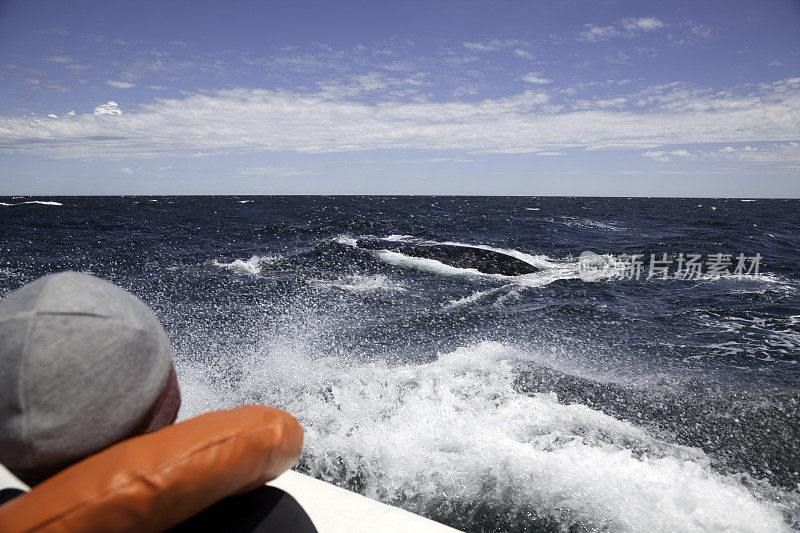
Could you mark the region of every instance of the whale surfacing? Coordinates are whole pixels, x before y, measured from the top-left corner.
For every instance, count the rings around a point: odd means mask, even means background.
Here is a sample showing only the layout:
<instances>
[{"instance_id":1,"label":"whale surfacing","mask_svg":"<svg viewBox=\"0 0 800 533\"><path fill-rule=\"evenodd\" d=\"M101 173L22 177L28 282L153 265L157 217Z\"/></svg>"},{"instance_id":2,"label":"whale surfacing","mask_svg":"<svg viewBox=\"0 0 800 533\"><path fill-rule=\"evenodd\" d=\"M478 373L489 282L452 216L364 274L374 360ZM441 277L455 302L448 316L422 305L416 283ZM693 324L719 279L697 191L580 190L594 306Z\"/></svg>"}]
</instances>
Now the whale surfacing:
<instances>
[{"instance_id":1,"label":"whale surfacing","mask_svg":"<svg viewBox=\"0 0 800 533\"><path fill-rule=\"evenodd\" d=\"M384 250L396 252L409 256L436 260L444 264L459 268L470 268L486 274L499 274L507 276L515 276L538 272L538 268L526 262L504 253L475 247L449 244L427 244L381 239L357 239L356 244L359 248L371 250Z\"/></svg>"}]
</instances>

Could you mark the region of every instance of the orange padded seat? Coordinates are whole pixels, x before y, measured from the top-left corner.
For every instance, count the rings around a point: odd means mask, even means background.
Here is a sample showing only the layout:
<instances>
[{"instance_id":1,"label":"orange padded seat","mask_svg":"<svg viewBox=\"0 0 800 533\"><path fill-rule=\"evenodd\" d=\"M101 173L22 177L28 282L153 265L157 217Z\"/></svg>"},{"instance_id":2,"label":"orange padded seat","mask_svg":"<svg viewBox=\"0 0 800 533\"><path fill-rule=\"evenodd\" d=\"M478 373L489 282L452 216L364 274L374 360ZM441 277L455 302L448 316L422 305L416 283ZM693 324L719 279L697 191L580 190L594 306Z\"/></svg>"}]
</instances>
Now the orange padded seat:
<instances>
[{"instance_id":1,"label":"orange padded seat","mask_svg":"<svg viewBox=\"0 0 800 533\"><path fill-rule=\"evenodd\" d=\"M298 461L302 449L303 431L296 419L282 410L261 406L247 406L227 411L214 412L121 442L64 470L0 507L0 530L4 533L35 532L156 532L175 526L225 497L254 489L275 478Z\"/></svg>"}]
</instances>

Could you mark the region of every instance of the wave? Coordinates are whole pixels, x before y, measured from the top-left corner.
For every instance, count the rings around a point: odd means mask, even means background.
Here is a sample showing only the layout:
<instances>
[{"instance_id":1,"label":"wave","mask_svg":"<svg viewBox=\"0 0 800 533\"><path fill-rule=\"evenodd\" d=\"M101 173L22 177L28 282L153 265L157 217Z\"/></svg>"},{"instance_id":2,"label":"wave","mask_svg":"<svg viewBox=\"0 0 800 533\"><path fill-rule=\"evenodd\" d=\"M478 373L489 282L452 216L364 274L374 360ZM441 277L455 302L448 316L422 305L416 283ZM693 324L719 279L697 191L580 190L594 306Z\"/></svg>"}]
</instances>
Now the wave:
<instances>
[{"instance_id":1,"label":"wave","mask_svg":"<svg viewBox=\"0 0 800 533\"><path fill-rule=\"evenodd\" d=\"M520 288L516 287L512 284L508 284L491 290L478 291L465 297L458 299L452 301L442 307L442 311L451 311L483 301L496 296L496 298L491 305L494 307L502 307L517 301L520 297Z\"/></svg>"},{"instance_id":2,"label":"wave","mask_svg":"<svg viewBox=\"0 0 800 533\"><path fill-rule=\"evenodd\" d=\"M316 355L299 337L277 337L238 358L235 371L182 365L180 374L186 394L182 418L207 410L256 401L283 407L300 419L307 433L301 467L312 475L460 527L480 528L477 520L487 520L486 529L495 529L498 517L513 515L516 530L528 530L533 519L553 519L563 528L651 531L694 530L781 531L790 529L782 517L788 506L766 500L783 496L763 495L739 478L714 472L704 452L663 441L637 426L581 404L563 404L554 393L523 394L516 389L517 367L536 355L503 343L485 342L442 353L431 363L398 365L377 361L364 362Z\"/></svg>"},{"instance_id":3,"label":"wave","mask_svg":"<svg viewBox=\"0 0 800 533\"><path fill-rule=\"evenodd\" d=\"M258 275L263 271L264 267L279 260L279 257L269 256L262 256L254 255L247 260L237 259L228 263L222 262L218 260L213 260L211 265L228 270L238 273L253 275Z\"/></svg>"},{"instance_id":4,"label":"wave","mask_svg":"<svg viewBox=\"0 0 800 533\"><path fill-rule=\"evenodd\" d=\"M446 311L449 311L473 304L488 297L493 296L508 289L512 285L506 285L493 289L478 291L470 295L451 301L442 308Z\"/></svg>"},{"instance_id":5,"label":"wave","mask_svg":"<svg viewBox=\"0 0 800 533\"><path fill-rule=\"evenodd\" d=\"M350 246L357 249L357 238L347 235L341 235L334 238L334 241L344 245Z\"/></svg>"},{"instance_id":6,"label":"wave","mask_svg":"<svg viewBox=\"0 0 800 533\"><path fill-rule=\"evenodd\" d=\"M789 362L793 364L793 354L800 352L800 333L793 327L797 322L791 317L785 319L751 316L746 317L718 315L711 313L703 313L690 318L704 332L735 335L738 339L724 342L708 343L703 346L709 350L703 355L697 355L693 358L737 356L757 359L764 362Z\"/></svg>"},{"instance_id":7,"label":"wave","mask_svg":"<svg viewBox=\"0 0 800 533\"><path fill-rule=\"evenodd\" d=\"M507 277L497 274L485 274L474 268L461 268L448 265L436 260L427 258L407 256L401 253L387 250L377 250L374 255L386 263L391 265L412 268L421 271L450 276L496 276Z\"/></svg>"},{"instance_id":8,"label":"wave","mask_svg":"<svg viewBox=\"0 0 800 533\"><path fill-rule=\"evenodd\" d=\"M53 201L22 201L24 202L10 203L0 202L0 205L5 206L12 206L28 204L34 204L50 206L63 206L63 204L59 202Z\"/></svg>"},{"instance_id":9,"label":"wave","mask_svg":"<svg viewBox=\"0 0 800 533\"><path fill-rule=\"evenodd\" d=\"M589 271L582 267L581 258L570 257L562 258L553 258L543 254L531 254L519 250L455 241L436 241L419 239L410 235L390 235L381 239L427 245L448 245L483 249L504 254L533 265L539 270L535 273L512 276L484 273L472 268L462 268L448 265L434 259L409 256L394 250L369 250L372 255L387 264L442 276L471 278L477 281L487 280L501 282L503 286L488 290L482 289L464 297L452 300L443 306L442 310L451 311L497 295L497 300L491 305L500 306L515 300L519 295L519 290L541 288L558 281L579 280L586 282L612 282L627 281L621 276L623 263L618 256L607 254L597 257L604 260L607 267ZM761 293L769 291L794 292L797 286L783 276L763 272L759 276L739 277L732 275L711 276L703 274L695 278L662 280L657 277L647 279L649 264L642 264L640 279L632 281L640 283L675 282L688 283L727 283L733 285L728 289L734 293ZM358 239L375 237L356 237L341 235L333 240L356 249Z\"/></svg>"}]
</instances>

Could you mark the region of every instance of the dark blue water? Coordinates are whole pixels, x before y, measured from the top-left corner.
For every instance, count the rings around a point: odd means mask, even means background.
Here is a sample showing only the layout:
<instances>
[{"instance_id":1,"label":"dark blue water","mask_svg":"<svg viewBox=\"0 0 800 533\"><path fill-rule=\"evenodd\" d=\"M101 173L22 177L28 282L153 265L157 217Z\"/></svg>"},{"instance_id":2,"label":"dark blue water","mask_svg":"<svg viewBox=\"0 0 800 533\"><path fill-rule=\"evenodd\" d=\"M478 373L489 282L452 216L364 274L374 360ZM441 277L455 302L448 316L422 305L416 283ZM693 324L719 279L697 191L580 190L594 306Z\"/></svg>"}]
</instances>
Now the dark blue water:
<instances>
[{"instance_id":1,"label":"dark blue water","mask_svg":"<svg viewBox=\"0 0 800 533\"><path fill-rule=\"evenodd\" d=\"M183 416L254 401L281 406L296 415L307 429L301 471L471 531L588 530L775 530L799 525L800 439L800 202L791 200L412 197L205 197L13 198L0 198L0 296L43 274L69 269L91 272L133 291L156 310L173 342L184 396ZM577 259L587 249L618 262L627 255L702 254L761 255L759 277L701 276L696 279L644 279L625 279L609 276L584 282ZM515 277L491 275L400 254L358 249L354 239L367 237L491 247L538 266L538 273Z\"/></svg>"}]
</instances>

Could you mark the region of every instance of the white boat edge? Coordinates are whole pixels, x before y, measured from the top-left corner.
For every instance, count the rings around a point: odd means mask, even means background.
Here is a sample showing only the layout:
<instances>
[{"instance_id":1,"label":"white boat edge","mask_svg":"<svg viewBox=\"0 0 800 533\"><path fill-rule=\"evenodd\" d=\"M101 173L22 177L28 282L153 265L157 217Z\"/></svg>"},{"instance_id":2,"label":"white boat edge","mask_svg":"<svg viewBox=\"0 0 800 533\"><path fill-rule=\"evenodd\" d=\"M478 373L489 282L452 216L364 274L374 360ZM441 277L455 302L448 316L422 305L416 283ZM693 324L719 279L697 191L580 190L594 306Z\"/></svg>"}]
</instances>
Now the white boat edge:
<instances>
[{"instance_id":1,"label":"white boat edge","mask_svg":"<svg viewBox=\"0 0 800 533\"><path fill-rule=\"evenodd\" d=\"M372 533L376 531L387 532L441 533L458 531L452 528L402 509L388 505L317 479L289 470L267 484L282 489L296 499L308 514L319 533ZM30 489L0 464L0 488L17 488L25 490Z\"/></svg>"},{"instance_id":2,"label":"white boat edge","mask_svg":"<svg viewBox=\"0 0 800 533\"><path fill-rule=\"evenodd\" d=\"M29 487L24 483L7 470L7 469L4 465L0 464L0 490L10 488L25 490L29 490Z\"/></svg>"},{"instance_id":3,"label":"white boat edge","mask_svg":"<svg viewBox=\"0 0 800 533\"><path fill-rule=\"evenodd\" d=\"M458 531L440 523L410 512L372 499L300 473L291 470L286 472L268 484L280 488L295 498L305 510L320 533L333 533L346 532L359 533L390 532L441 533Z\"/></svg>"}]
</instances>

